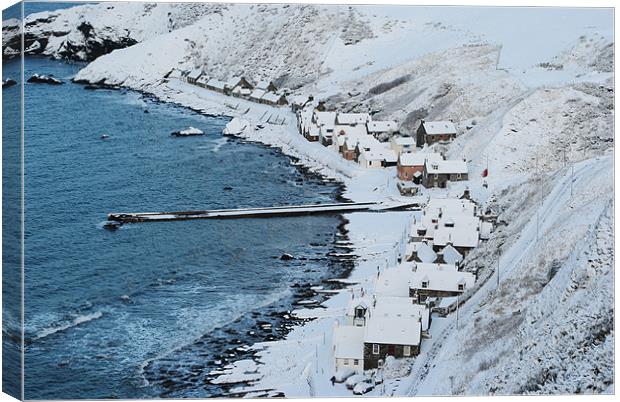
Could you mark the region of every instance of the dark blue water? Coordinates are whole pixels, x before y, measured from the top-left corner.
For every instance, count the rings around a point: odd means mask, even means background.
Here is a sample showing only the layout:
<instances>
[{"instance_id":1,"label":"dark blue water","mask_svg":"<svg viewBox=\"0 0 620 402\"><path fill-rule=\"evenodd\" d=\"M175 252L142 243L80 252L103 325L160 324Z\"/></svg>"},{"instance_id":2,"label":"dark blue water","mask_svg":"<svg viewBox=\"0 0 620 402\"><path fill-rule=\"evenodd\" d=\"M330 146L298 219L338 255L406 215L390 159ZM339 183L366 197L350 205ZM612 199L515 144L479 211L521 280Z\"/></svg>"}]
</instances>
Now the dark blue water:
<instances>
[{"instance_id":1,"label":"dark blue water","mask_svg":"<svg viewBox=\"0 0 620 402\"><path fill-rule=\"evenodd\" d=\"M279 151L222 137L225 119L204 116L180 107L158 103L130 91L89 91L68 81L82 66L35 58L26 58L25 77L34 73L51 74L67 82L63 85L25 84L25 256L26 306L25 398L29 399L128 398L163 396L209 396L221 391L205 384L206 373L224 358L235 360L226 350L233 344L247 344L283 334L280 328L255 334L258 320L274 320L292 305L296 284L316 283L320 278L340 273L341 267L327 258L340 218L333 216L159 223L127 225L114 233L101 228L108 211L176 210L333 202L339 188L298 171ZM204 137L174 138L168 134L191 125L207 132ZM4 64L4 76L18 77L19 63ZM300 258L286 262L277 258L286 251ZM4 95L20 90L18 86L5 90ZM110 135L108 140L99 139L102 133Z\"/></svg>"}]
</instances>

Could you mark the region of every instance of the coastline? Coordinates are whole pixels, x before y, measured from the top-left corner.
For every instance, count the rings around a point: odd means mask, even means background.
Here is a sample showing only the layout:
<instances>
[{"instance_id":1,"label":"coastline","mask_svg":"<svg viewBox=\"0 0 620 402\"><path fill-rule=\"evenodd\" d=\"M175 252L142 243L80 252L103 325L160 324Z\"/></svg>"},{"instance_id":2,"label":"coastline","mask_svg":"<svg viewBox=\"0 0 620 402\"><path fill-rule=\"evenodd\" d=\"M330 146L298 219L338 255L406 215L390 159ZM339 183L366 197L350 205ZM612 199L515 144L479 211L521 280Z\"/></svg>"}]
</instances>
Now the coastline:
<instances>
[{"instance_id":1,"label":"coastline","mask_svg":"<svg viewBox=\"0 0 620 402\"><path fill-rule=\"evenodd\" d=\"M396 259L396 251L410 220L412 212L394 212L378 214L370 212L340 214L342 220L337 232L355 256L351 267L338 278L323 279L318 289L307 289L315 293L325 291L324 300L312 306L295 305L288 324L295 322L279 339L269 339L252 345L244 356L209 373L213 383L228 391L228 395L304 397L314 395L314 384L322 382L321 389L328 389L332 372L331 349L331 333L335 321L344 315L351 295L371 286L376 270L387 265L389 260ZM364 169L350 161L346 161L320 144L309 142L297 132L296 117L287 107L275 107L226 96L178 81L167 81L147 88L137 89L128 87L160 102L172 103L212 117L242 118L249 127L240 133L228 134L246 141L278 149L306 174L316 175L324 181L334 181L339 185L337 199L358 202L400 197L394 186L390 186L391 169ZM266 113L279 115L277 120L285 119L282 125L266 124L260 117ZM331 386L334 396L351 396L350 392L340 383L337 387ZM291 360L291 355L305 357ZM256 129L259 124L265 128Z\"/></svg>"}]
</instances>

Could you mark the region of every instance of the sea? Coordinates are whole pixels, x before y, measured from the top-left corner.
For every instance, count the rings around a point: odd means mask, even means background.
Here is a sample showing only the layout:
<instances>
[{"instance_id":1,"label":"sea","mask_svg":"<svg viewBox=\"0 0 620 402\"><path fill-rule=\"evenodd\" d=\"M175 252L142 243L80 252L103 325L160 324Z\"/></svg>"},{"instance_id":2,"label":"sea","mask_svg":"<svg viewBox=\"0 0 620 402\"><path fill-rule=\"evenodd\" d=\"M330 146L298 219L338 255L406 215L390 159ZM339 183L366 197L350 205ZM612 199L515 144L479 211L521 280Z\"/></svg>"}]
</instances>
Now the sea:
<instances>
[{"instance_id":1,"label":"sea","mask_svg":"<svg viewBox=\"0 0 620 402\"><path fill-rule=\"evenodd\" d=\"M25 352L25 399L204 397L226 394L227 389L210 383L210 371L234 360L253 358L247 347L257 342L281 338L298 323L287 314L323 279L345 276L350 264L334 258L335 241L342 238L342 217L331 215L253 219L186 221L159 223L127 224L112 232L103 227L109 212L164 211L231 208L335 202L341 190L338 184L306 172L279 150L221 135L228 118L204 115L127 90L87 90L69 81L85 64L26 57L24 67L25 79L35 73L51 75L65 82L61 85L24 83L24 178ZM18 317L5 307L4 348L18 350ZM3 77L21 81L19 60L4 62ZM192 126L204 131L206 135L184 138L172 137L170 133ZM3 90L4 100L19 100L20 84ZM19 119L5 119L3 131L19 130ZM15 300L15 287L5 289L6 300ZM280 258L289 253L294 259Z\"/></svg>"}]
</instances>

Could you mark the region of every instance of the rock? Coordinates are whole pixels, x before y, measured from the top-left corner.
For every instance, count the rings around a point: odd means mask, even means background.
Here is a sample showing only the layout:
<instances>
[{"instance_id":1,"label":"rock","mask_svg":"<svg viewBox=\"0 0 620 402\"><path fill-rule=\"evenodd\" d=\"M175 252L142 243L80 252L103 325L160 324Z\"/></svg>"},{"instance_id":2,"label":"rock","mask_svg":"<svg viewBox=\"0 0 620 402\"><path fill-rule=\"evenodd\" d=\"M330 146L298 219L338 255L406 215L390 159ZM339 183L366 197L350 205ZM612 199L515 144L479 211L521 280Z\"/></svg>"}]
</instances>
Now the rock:
<instances>
[{"instance_id":1,"label":"rock","mask_svg":"<svg viewBox=\"0 0 620 402\"><path fill-rule=\"evenodd\" d=\"M292 260L296 258L292 255L287 253L285 253L280 256L281 261L282 260Z\"/></svg>"},{"instance_id":2,"label":"rock","mask_svg":"<svg viewBox=\"0 0 620 402\"><path fill-rule=\"evenodd\" d=\"M3 89L8 88L17 84L17 83L15 80L8 78L4 80L3 79L2 86Z\"/></svg>"},{"instance_id":3,"label":"rock","mask_svg":"<svg viewBox=\"0 0 620 402\"><path fill-rule=\"evenodd\" d=\"M42 75L34 73L27 81L27 82L32 83L41 83L53 85L60 85L64 83L62 81L50 76Z\"/></svg>"},{"instance_id":4,"label":"rock","mask_svg":"<svg viewBox=\"0 0 620 402\"><path fill-rule=\"evenodd\" d=\"M187 136L193 136L204 135L204 132L201 130L190 126L190 127L184 130L178 131L171 133L172 136L182 137Z\"/></svg>"}]
</instances>

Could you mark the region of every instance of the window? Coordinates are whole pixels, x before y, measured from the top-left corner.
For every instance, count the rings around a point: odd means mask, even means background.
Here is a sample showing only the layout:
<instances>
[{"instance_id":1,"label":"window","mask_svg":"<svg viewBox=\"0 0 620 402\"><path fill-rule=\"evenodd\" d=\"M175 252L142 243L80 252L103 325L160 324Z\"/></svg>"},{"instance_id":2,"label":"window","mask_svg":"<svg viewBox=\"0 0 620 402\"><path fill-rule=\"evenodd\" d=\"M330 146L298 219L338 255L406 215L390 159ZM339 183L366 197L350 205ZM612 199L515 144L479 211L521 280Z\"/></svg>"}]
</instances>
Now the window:
<instances>
[{"instance_id":1,"label":"window","mask_svg":"<svg viewBox=\"0 0 620 402\"><path fill-rule=\"evenodd\" d=\"M379 353L379 345L377 344L373 344L372 349L372 353L376 355L380 354Z\"/></svg>"},{"instance_id":2,"label":"window","mask_svg":"<svg viewBox=\"0 0 620 402\"><path fill-rule=\"evenodd\" d=\"M462 284L458 284L458 289L459 291L463 291L465 287L465 285L461 283Z\"/></svg>"},{"instance_id":3,"label":"window","mask_svg":"<svg viewBox=\"0 0 620 402\"><path fill-rule=\"evenodd\" d=\"M343 364L346 365L344 366L349 365L349 359L343 359Z\"/></svg>"},{"instance_id":4,"label":"window","mask_svg":"<svg viewBox=\"0 0 620 402\"><path fill-rule=\"evenodd\" d=\"M359 365L359 359L354 359L354 365L357 366Z\"/></svg>"},{"instance_id":5,"label":"window","mask_svg":"<svg viewBox=\"0 0 620 402\"><path fill-rule=\"evenodd\" d=\"M411 347L409 346L404 346L403 349L403 355L406 356L411 356Z\"/></svg>"},{"instance_id":6,"label":"window","mask_svg":"<svg viewBox=\"0 0 620 402\"><path fill-rule=\"evenodd\" d=\"M422 288L428 288L428 281L423 281L422 284Z\"/></svg>"}]
</instances>

